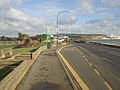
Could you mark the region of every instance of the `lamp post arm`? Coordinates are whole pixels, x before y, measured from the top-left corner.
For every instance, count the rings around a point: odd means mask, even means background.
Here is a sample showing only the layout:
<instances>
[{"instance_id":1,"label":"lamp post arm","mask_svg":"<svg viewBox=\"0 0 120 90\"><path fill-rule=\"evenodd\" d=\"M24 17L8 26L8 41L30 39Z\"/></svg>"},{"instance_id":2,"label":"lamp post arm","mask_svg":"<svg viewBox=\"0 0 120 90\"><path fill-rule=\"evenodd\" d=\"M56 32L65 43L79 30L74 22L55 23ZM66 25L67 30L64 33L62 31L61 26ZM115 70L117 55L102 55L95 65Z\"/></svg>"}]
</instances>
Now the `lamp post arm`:
<instances>
[{"instance_id":1,"label":"lamp post arm","mask_svg":"<svg viewBox=\"0 0 120 90\"><path fill-rule=\"evenodd\" d=\"M60 11L57 15L57 24L56 22L57 34L60 34L59 33L58 22L58 18L61 13L70 13L67 11ZM57 47L58 45L58 35L57 36Z\"/></svg>"},{"instance_id":2,"label":"lamp post arm","mask_svg":"<svg viewBox=\"0 0 120 90\"><path fill-rule=\"evenodd\" d=\"M58 29L58 18L60 14L65 12L66 13L70 13L67 11L60 11L57 15L57 26L56 26Z\"/></svg>"}]
</instances>

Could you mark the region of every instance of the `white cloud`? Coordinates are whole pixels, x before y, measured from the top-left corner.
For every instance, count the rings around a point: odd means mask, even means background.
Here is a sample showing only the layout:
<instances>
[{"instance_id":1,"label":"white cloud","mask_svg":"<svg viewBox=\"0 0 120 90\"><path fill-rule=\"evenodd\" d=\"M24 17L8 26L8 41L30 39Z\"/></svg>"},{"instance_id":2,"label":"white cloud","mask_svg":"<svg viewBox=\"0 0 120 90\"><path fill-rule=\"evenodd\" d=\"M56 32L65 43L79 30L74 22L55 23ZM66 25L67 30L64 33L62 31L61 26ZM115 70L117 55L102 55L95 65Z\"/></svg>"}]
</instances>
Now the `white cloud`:
<instances>
[{"instance_id":1,"label":"white cloud","mask_svg":"<svg viewBox=\"0 0 120 90\"><path fill-rule=\"evenodd\" d=\"M45 30L46 26L50 26L51 32L52 33L56 33L56 19L57 13L66 9L63 7L59 7L59 3L54 0L47 2L41 3L43 4L38 3L37 5L33 6L35 10L29 10L32 8L26 8L30 11L29 15L24 12L14 8L12 8L12 5L15 4L20 3L18 2L22 0L0 0L0 10L2 10L5 12L0 12L0 35L4 35L11 36L17 35L18 32L22 32L26 33L30 35L33 35L45 32ZM64 32L65 33L68 28L70 30L67 32L78 33L86 33L90 34L95 33L107 33L112 34L110 33L118 34L120 35L118 32L120 32L120 20L119 15L112 17L111 16L107 18L96 20L90 21L83 25L74 25L77 22L77 20L76 16L82 15L94 13L94 11L101 11L108 10L107 6L103 7L95 8L93 5L93 0L77 0L74 2L78 5L69 11L68 9L67 11L71 12L69 14L65 13L60 15L59 20L60 32ZM110 6L119 6L119 0L102 0L103 3L110 3ZM58 1L60 2L67 2L70 0L60 0ZM34 16L41 17L39 18L35 18ZM31 14L35 13L38 15L33 15ZM73 25L71 25L72 23ZM50 3L51 2L53 3ZM30 15L32 16L29 16Z\"/></svg>"},{"instance_id":2,"label":"white cloud","mask_svg":"<svg viewBox=\"0 0 120 90\"><path fill-rule=\"evenodd\" d=\"M84 34L109 34L120 35L120 16L119 15L115 15L115 16L108 18L110 17L106 18L93 20L90 21L85 24L79 25L69 25L68 27L68 31L69 33ZM66 25L62 25L61 27L60 25L60 33L66 33L67 27Z\"/></svg>"},{"instance_id":3,"label":"white cloud","mask_svg":"<svg viewBox=\"0 0 120 90\"><path fill-rule=\"evenodd\" d=\"M0 0L0 9L6 9L10 7L13 3L17 4L21 2L21 0Z\"/></svg>"},{"instance_id":4,"label":"white cloud","mask_svg":"<svg viewBox=\"0 0 120 90\"><path fill-rule=\"evenodd\" d=\"M101 8L96 8L96 11L105 11L109 9L105 7L99 7Z\"/></svg>"},{"instance_id":5,"label":"white cloud","mask_svg":"<svg viewBox=\"0 0 120 90\"><path fill-rule=\"evenodd\" d=\"M93 5L92 0L77 0L80 6L81 4L82 8L82 11L85 13L94 13L94 9ZM79 5L78 7L80 7Z\"/></svg>"},{"instance_id":6,"label":"white cloud","mask_svg":"<svg viewBox=\"0 0 120 90\"><path fill-rule=\"evenodd\" d=\"M116 7L118 7L119 6L120 8L120 0L102 0L102 2L107 3L111 6Z\"/></svg>"},{"instance_id":7,"label":"white cloud","mask_svg":"<svg viewBox=\"0 0 120 90\"><path fill-rule=\"evenodd\" d=\"M105 18L97 20L94 20L87 22L85 26L84 27L85 30L90 30L89 34L90 33L98 33L111 34L120 35L119 31L120 33L120 20L119 15L117 15L111 18Z\"/></svg>"},{"instance_id":8,"label":"white cloud","mask_svg":"<svg viewBox=\"0 0 120 90\"><path fill-rule=\"evenodd\" d=\"M0 12L1 17L0 18L0 35L5 35L9 36L13 35L17 36L18 31L19 32L23 32L27 34L33 35L45 32L46 25L47 26L51 26L53 31L50 31L54 33L55 33L57 32L53 32L55 31L55 25L52 23L56 23L56 17L58 12L62 10L64 10L64 8L60 8L54 5L50 5L49 3L44 3L40 5L41 4L36 5L36 7L40 10L39 15L42 17L40 18L35 18L28 15L21 11L14 8L12 8L10 7L13 2L12 1L10 2L9 3L7 2L7 0L4 3L7 3L6 7L1 6L3 7L1 9L5 11L1 13ZM55 16L54 18L55 20L50 21L51 17L53 20L53 16ZM74 19L74 17L71 17L70 20ZM4 33L1 32L4 31ZM15 1L17 0L13 0ZM1 3L3 4L3 2Z\"/></svg>"},{"instance_id":9,"label":"white cloud","mask_svg":"<svg viewBox=\"0 0 120 90\"><path fill-rule=\"evenodd\" d=\"M7 9L4 16L5 16L5 18L13 20L24 20L24 21L28 19L30 17L27 16L22 12L13 8L8 8L10 9Z\"/></svg>"},{"instance_id":10,"label":"white cloud","mask_svg":"<svg viewBox=\"0 0 120 90\"><path fill-rule=\"evenodd\" d=\"M68 25L75 24L77 20L77 18L73 15L65 15L64 17L60 18L59 23L61 25Z\"/></svg>"},{"instance_id":11,"label":"white cloud","mask_svg":"<svg viewBox=\"0 0 120 90\"><path fill-rule=\"evenodd\" d=\"M2 17L0 17L0 35L3 35L3 32L1 31L4 31L4 35L12 35L11 32L15 34L13 35L17 35L18 32L24 32L28 34L32 34L32 35L36 33L37 33L41 32L39 31L43 23L43 21L41 19L32 17L29 16L24 13L23 12L13 8L10 8L4 11L6 12L2 13L1 14Z\"/></svg>"}]
</instances>

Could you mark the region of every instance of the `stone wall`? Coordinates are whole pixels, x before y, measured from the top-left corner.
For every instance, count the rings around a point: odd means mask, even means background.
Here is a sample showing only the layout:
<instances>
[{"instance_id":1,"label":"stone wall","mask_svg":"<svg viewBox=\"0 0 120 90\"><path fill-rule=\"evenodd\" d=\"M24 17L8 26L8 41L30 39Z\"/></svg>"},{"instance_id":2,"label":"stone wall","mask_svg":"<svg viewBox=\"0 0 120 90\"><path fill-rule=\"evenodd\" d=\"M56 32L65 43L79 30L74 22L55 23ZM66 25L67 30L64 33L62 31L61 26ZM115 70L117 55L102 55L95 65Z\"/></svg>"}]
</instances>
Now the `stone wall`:
<instances>
[{"instance_id":1,"label":"stone wall","mask_svg":"<svg viewBox=\"0 0 120 90\"><path fill-rule=\"evenodd\" d=\"M22 79L27 72L35 61L36 59L43 50L47 49L47 47L45 46L38 48L38 50L36 50L33 54L33 59L31 60L25 60L16 68L9 74L0 82L0 90L15 90L15 89Z\"/></svg>"}]
</instances>

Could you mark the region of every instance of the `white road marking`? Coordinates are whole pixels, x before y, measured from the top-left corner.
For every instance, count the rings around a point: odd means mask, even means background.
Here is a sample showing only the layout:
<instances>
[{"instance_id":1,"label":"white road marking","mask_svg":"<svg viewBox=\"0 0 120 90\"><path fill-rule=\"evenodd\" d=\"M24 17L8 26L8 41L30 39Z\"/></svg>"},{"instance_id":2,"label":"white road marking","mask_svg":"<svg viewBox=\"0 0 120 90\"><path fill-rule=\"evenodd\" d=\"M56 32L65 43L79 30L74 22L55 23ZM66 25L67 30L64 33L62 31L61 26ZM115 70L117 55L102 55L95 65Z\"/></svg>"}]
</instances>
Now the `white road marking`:
<instances>
[{"instance_id":1,"label":"white road marking","mask_svg":"<svg viewBox=\"0 0 120 90\"><path fill-rule=\"evenodd\" d=\"M84 58L85 58L84 54L83 57Z\"/></svg>"},{"instance_id":2,"label":"white road marking","mask_svg":"<svg viewBox=\"0 0 120 90\"><path fill-rule=\"evenodd\" d=\"M104 51L105 50L99 49L96 50L100 51Z\"/></svg>"},{"instance_id":3,"label":"white road marking","mask_svg":"<svg viewBox=\"0 0 120 90\"><path fill-rule=\"evenodd\" d=\"M89 60L85 58L86 62L87 61Z\"/></svg>"},{"instance_id":4,"label":"white road marking","mask_svg":"<svg viewBox=\"0 0 120 90\"><path fill-rule=\"evenodd\" d=\"M105 81L106 82L104 82L106 86L107 86L109 90L113 90L109 84Z\"/></svg>"},{"instance_id":5,"label":"white road marking","mask_svg":"<svg viewBox=\"0 0 120 90\"><path fill-rule=\"evenodd\" d=\"M71 48L63 48L63 50L68 51L75 51L75 49Z\"/></svg>"},{"instance_id":6,"label":"white road marking","mask_svg":"<svg viewBox=\"0 0 120 90\"><path fill-rule=\"evenodd\" d=\"M89 64L90 66L94 66L90 63Z\"/></svg>"},{"instance_id":7,"label":"white road marking","mask_svg":"<svg viewBox=\"0 0 120 90\"><path fill-rule=\"evenodd\" d=\"M100 73L95 69L94 70L100 77Z\"/></svg>"}]
</instances>

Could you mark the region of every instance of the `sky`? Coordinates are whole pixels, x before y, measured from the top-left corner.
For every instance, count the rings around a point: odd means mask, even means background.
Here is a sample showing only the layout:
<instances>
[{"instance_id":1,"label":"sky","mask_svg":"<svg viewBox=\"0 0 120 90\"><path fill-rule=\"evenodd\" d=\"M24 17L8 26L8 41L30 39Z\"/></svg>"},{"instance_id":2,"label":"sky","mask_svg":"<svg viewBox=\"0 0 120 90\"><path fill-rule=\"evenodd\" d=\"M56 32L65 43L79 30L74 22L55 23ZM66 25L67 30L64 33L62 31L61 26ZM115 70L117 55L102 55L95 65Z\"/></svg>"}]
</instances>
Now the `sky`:
<instances>
[{"instance_id":1,"label":"sky","mask_svg":"<svg viewBox=\"0 0 120 90\"><path fill-rule=\"evenodd\" d=\"M31 36L38 35L36 34L46 33L46 27L50 27L50 33L56 34L57 33L56 24L57 14L62 11L68 11L69 13L64 12L64 13L59 14L58 19L59 34L60 33L66 33L85 34L108 34L119 35L120 37L120 0L0 0L0 36L5 36L14 37L18 36L18 33L21 32L25 33ZM68 33L67 31L68 29Z\"/></svg>"}]
</instances>

